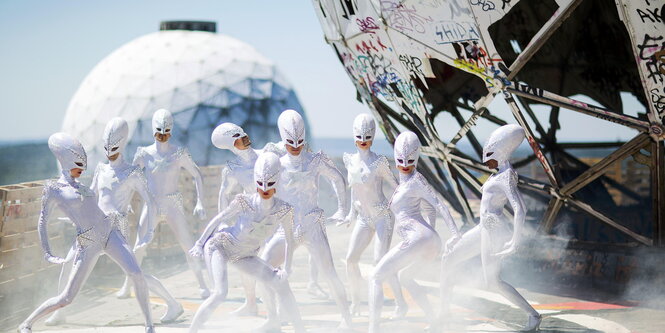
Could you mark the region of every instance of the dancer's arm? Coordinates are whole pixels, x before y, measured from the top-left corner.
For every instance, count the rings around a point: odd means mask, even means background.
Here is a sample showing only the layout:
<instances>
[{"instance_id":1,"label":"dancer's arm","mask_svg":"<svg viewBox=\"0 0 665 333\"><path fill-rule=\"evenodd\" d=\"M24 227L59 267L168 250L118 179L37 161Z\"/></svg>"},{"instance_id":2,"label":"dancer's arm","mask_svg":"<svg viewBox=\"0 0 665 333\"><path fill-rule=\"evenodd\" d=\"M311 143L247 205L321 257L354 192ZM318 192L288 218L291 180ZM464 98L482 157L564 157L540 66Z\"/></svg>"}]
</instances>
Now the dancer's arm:
<instances>
[{"instance_id":1,"label":"dancer's arm","mask_svg":"<svg viewBox=\"0 0 665 333\"><path fill-rule=\"evenodd\" d=\"M157 215L157 204L155 201L153 193L149 189L145 176L142 170L137 167L130 173L130 179L132 182L132 188L143 198L148 210L148 215L143 224L138 226L139 229L137 233L140 241L137 248L147 245L152 239L154 235L154 219Z\"/></svg>"},{"instance_id":2,"label":"dancer's arm","mask_svg":"<svg viewBox=\"0 0 665 333\"><path fill-rule=\"evenodd\" d=\"M45 259L49 262L56 264L61 264L65 262L64 258L59 257L52 255L48 237L47 225L48 223L48 217L50 212L56 204L52 194L53 189L49 183L44 188L42 198L41 209L38 224L38 231Z\"/></svg>"},{"instance_id":3,"label":"dancer's arm","mask_svg":"<svg viewBox=\"0 0 665 333\"><path fill-rule=\"evenodd\" d=\"M448 209L439 198L431 187L426 181L422 175L419 174L417 175L421 190L421 194L423 198L429 203L436 208L436 209L442 216L454 239L459 239L461 235ZM435 217L432 222L431 220L430 223L434 223ZM433 229L435 224L432 224Z\"/></svg>"},{"instance_id":4,"label":"dancer's arm","mask_svg":"<svg viewBox=\"0 0 665 333\"><path fill-rule=\"evenodd\" d=\"M289 206L288 212L283 215L281 219L281 224L284 230L286 243L285 248L285 255L284 270L287 276L292 272L292 264L293 252L295 248L295 241L293 237L294 213L294 208Z\"/></svg>"},{"instance_id":5,"label":"dancer's arm","mask_svg":"<svg viewBox=\"0 0 665 333\"><path fill-rule=\"evenodd\" d=\"M208 224L199 238L195 243L194 247L188 252L194 256L198 256L202 255L202 250L205 243L213 232L214 232L222 221L230 219L234 219L243 211L242 207L247 207L248 205L243 197L239 194L224 210L216 215Z\"/></svg>"},{"instance_id":6,"label":"dancer's arm","mask_svg":"<svg viewBox=\"0 0 665 333\"><path fill-rule=\"evenodd\" d=\"M98 176L100 171L101 163L97 164L97 165L93 175L92 181L90 187L93 192L98 196L99 196L99 191L97 187L98 180Z\"/></svg>"},{"instance_id":7,"label":"dancer's arm","mask_svg":"<svg viewBox=\"0 0 665 333\"><path fill-rule=\"evenodd\" d=\"M495 255L499 256L504 256L515 252L521 239L521 234L526 216L526 211L523 199L517 187L518 181L518 177L514 170L507 170L507 175L499 179L499 183L505 194L514 212L514 216L513 235L511 240L504 245L504 249Z\"/></svg>"},{"instance_id":8,"label":"dancer's arm","mask_svg":"<svg viewBox=\"0 0 665 333\"><path fill-rule=\"evenodd\" d=\"M334 164L334 162L325 154L319 151L320 162L318 166L320 171L320 174L327 178L331 183L337 197L338 204L338 208L336 212L330 219L336 221L343 221L347 210L346 197L347 193L346 184L344 177Z\"/></svg>"},{"instance_id":9,"label":"dancer's arm","mask_svg":"<svg viewBox=\"0 0 665 333\"><path fill-rule=\"evenodd\" d=\"M233 189L237 183L236 179L230 175L232 173L228 167L224 167L221 174L221 182L220 189L218 197L218 212L220 212L227 207L232 198Z\"/></svg>"},{"instance_id":10,"label":"dancer's arm","mask_svg":"<svg viewBox=\"0 0 665 333\"><path fill-rule=\"evenodd\" d=\"M394 190L399 184L397 179L394 173L390 170L390 165L386 157L382 155L380 155L376 163L378 164L376 169L382 180L388 183Z\"/></svg>"},{"instance_id":11,"label":"dancer's arm","mask_svg":"<svg viewBox=\"0 0 665 333\"><path fill-rule=\"evenodd\" d=\"M182 154L181 160L182 162L181 166L187 170L193 177L195 181L196 190L197 194L197 202L193 213L201 219L205 219L206 213L202 203L202 199L204 198L203 189L202 175L199 168L193 160L190 154L185 148L180 148L184 150Z\"/></svg>"}]
</instances>

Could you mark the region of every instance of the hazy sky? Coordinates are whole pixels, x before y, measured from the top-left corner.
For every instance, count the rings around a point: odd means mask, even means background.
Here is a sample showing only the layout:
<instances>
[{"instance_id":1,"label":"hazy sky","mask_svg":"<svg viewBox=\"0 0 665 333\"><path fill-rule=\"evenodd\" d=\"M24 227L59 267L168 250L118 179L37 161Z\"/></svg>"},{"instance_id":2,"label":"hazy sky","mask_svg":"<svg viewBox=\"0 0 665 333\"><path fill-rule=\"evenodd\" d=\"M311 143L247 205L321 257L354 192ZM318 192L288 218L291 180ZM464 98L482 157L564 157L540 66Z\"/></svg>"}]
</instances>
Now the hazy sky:
<instances>
[{"instance_id":1,"label":"hazy sky","mask_svg":"<svg viewBox=\"0 0 665 333\"><path fill-rule=\"evenodd\" d=\"M262 1L254 0L232 1L188 1L156 0L132 1L122 0L101 2L76 0L46 1L24 0L1 0L0 5L0 94L0 140L12 140L44 138L59 130L69 101L86 75L98 62L115 49L138 37L158 30L159 22L165 20L216 20L218 32L247 42L263 54L274 61L294 87L309 117L314 137L349 137L353 118L360 112L366 112L366 108L355 100L355 90L331 48L325 42L311 1ZM564 139L606 140L627 139L637 133L615 125L609 130L589 132L588 128L594 124L608 125L571 111L562 111L562 122L566 128L559 136ZM436 122L443 137L451 136L456 126L451 126L445 117ZM498 100L489 108L513 122L512 118ZM628 102L628 108L643 109L634 102ZM480 132L481 139L488 136Z\"/></svg>"}]
</instances>

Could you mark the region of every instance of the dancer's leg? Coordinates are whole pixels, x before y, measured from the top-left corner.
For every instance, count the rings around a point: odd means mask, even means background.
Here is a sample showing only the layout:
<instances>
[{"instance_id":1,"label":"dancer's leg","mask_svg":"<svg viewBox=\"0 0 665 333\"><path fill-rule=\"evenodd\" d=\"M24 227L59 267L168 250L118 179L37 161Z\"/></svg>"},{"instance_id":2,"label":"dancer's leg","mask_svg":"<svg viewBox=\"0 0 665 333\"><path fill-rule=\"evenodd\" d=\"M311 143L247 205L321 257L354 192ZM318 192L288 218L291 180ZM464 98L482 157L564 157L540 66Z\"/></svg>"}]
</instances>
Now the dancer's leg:
<instances>
[{"instance_id":1,"label":"dancer's leg","mask_svg":"<svg viewBox=\"0 0 665 333\"><path fill-rule=\"evenodd\" d=\"M290 319L294 327L296 332L304 332L305 330L294 296L286 279L282 279L276 274L276 270L266 262L256 257L248 257L239 260L234 263L244 274L251 275L257 279L267 287L277 294L282 312L290 315ZM267 320L263 327L265 329L271 329L275 328L279 329L280 321L273 306L268 313ZM271 298L270 302L275 302ZM267 297L272 298L272 295Z\"/></svg>"},{"instance_id":2,"label":"dancer's leg","mask_svg":"<svg viewBox=\"0 0 665 333\"><path fill-rule=\"evenodd\" d=\"M362 254L370 242L373 236L373 230L359 219L355 225L350 238L349 246L346 258L346 270L347 276L350 282L351 290L351 314L354 315L359 314L359 309L362 298L361 294L363 281L359 266L359 261Z\"/></svg>"},{"instance_id":3,"label":"dancer's leg","mask_svg":"<svg viewBox=\"0 0 665 333\"><path fill-rule=\"evenodd\" d=\"M144 204L142 209L141 214L137 228L137 234L133 251L138 264L140 266L146 254L146 248L144 247L139 248L140 242L148 232L154 232L154 230L148 230L149 225L148 221L148 217L149 211L146 204ZM131 296L131 282L129 277L125 275L125 279L123 284L119 291L115 294L119 298L127 298ZM159 223L158 217L156 216L152 218L155 224ZM156 225L152 227L156 229Z\"/></svg>"},{"instance_id":4,"label":"dancer's leg","mask_svg":"<svg viewBox=\"0 0 665 333\"><path fill-rule=\"evenodd\" d=\"M189 265L194 273L199 285L201 297L204 298L209 295L209 291L206 285L203 275L201 261L199 258L193 258L188 252L194 244L192 236L187 224L186 219L181 209L174 204L166 209L166 219L170 227L184 252Z\"/></svg>"},{"instance_id":5,"label":"dancer's leg","mask_svg":"<svg viewBox=\"0 0 665 333\"><path fill-rule=\"evenodd\" d=\"M376 266L383 256L389 251L392 238L394 221L392 214L377 218L376 223L376 229L377 239L374 245L374 264ZM396 307L392 316L392 319L404 317L408 311L408 305L405 300L402 291L397 275L389 276L386 280L390 286L395 296Z\"/></svg>"},{"instance_id":6,"label":"dancer's leg","mask_svg":"<svg viewBox=\"0 0 665 333\"><path fill-rule=\"evenodd\" d=\"M68 281L63 291L58 295L47 300L43 303L34 311L27 318L19 327L19 329L30 329L36 321L54 311L70 304L83 286L98 259L100 252L99 245L94 244L84 249L77 249L72 268Z\"/></svg>"},{"instance_id":7,"label":"dancer's leg","mask_svg":"<svg viewBox=\"0 0 665 333\"><path fill-rule=\"evenodd\" d=\"M72 260L76 253L77 248L75 243L73 244L68 253L66 258L68 261L62 265L61 271L59 276L58 285L58 294L64 290L67 280L66 279L70 276L73 264ZM61 324L66 322L66 318L65 309L57 309L51 316L45 320L45 326L53 326Z\"/></svg>"},{"instance_id":8,"label":"dancer's leg","mask_svg":"<svg viewBox=\"0 0 665 333\"><path fill-rule=\"evenodd\" d=\"M260 256L261 259L266 262L272 267L278 267L282 265L285 259L284 254L286 243L285 237L282 231L279 231L273 235L266 245ZM276 303L274 302L275 298L275 291L261 283L259 284L261 295L265 295L262 298L268 313L276 313L277 311ZM254 281L253 285L256 285L254 276L248 275L246 276Z\"/></svg>"},{"instance_id":9,"label":"dancer's leg","mask_svg":"<svg viewBox=\"0 0 665 333\"><path fill-rule=\"evenodd\" d=\"M145 319L145 326L149 327L153 326L152 318L149 303L149 295L146 281L135 257L119 230L113 230L110 234L107 242L105 251L109 257L115 261L132 281L135 288L136 297Z\"/></svg>"},{"instance_id":10,"label":"dancer's leg","mask_svg":"<svg viewBox=\"0 0 665 333\"><path fill-rule=\"evenodd\" d=\"M194 316L189 331L191 333L197 332L209 318L217 307L226 299L228 292L228 283L227 260L219 250L212 249L210 255L210 268L213 281L214 289L210 296L203 302Z\"/></svg>"},{"instance_id":11,"label":"dancer's leg","mask_svg":"<svg viewBox=\"0 0 665 333\"><path fill-rule=\"evenodd\" d=\"M440 300L441 304L439 316L441 320L446 320L449 314L450 302L454 285L450 278L455 271L459 264L480 254L480 248L479 244L481 235L480 230L481 226L477 226L466 232L449 253L443 255L441 262L440 285Z\"/></svg>"},{"instance_id":12,"label":"dancer's leg","mask_svg":"<svg viewBox=\"0 0 665 333\"><path fill-rule=\"evenodd\" d=\"M333 296L339 308L343 318L343 326L352 327L352 323L344 287L336 272L332 255L328 241L323 229L322 228L312 228L309 232L305 234L307 238L305 244L309 251L310 255L312 255L318 268L330 286Z\"/></svg>"}]
</instances>

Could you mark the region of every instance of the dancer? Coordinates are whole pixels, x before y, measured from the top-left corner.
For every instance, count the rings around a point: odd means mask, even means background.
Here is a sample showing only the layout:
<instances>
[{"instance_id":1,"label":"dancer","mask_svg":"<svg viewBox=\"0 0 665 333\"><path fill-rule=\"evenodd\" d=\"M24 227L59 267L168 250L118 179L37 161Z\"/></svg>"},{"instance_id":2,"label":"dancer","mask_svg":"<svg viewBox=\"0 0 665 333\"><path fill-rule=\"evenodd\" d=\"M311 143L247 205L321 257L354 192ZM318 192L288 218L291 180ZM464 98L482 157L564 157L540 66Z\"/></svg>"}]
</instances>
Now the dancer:
<instances>
[{"instance_id":1,"label":"dancer","mask_svg":"<svg viewBox=\"0 0 665 333\"><path fill-rule=\"evenodd\" d=\"M45 259L51 263L62 264L66 259L54 256L50 250L47 228L49 213L58 206L72 222L77 229L76 248L73 258L73 268L66 285L60 294L42 303L19 327L20 333L29 333L34 322L50 313L71 303L82 287L101 254L106 253L118 264L133 281L138 302L144 315L146 332L154 332L148 298L148 289L139 265L113 219L107 217L97 205L97 197L94 192L77 180L86 168L87 156L79 141L65 133L54 133L48 140L49 148L58 160L62 173L58 181L48 181L44 188L38 228L42 248L45 253Z\"/></svg>"},{"instance_id":2,"label":"dancer","mask_svg":"<svg viewBox=\"0 0 665 333\"><path fill-rule=\"evenodd\" d=\"M423 264L433 260L438 256L441 246L441 240L435 229L435 219L431 218L428 224L425 220L420 209L422 201L426 201L433 205L443 218L453 236L451 244L459 238L459 232L448 210L436 195L431 187L420 173L415 170L419 156L420 142L415 133L408 131L400 134L394 144L394 157L399 173L400 183L393 194L390 204L390 208L395 215L398 233L402 239L400 243L385 254L374 269L370 285L369 301L370 305L369 332L377 332L379 328L383 298L382 282L399 272L399 281L409 292L418 305L423 309L428 320L433 321L435 317L423 287L415 282L414 277L422 272Z\"/></svg>"},{"instance_id":3,"label":"dancer","mask_svg":"<svg viewBox=\"0 0 665 333\"><path fill-rule=\"evenodd\" d=\"M349 213L342 224L348 225L356 220L352 233L346 258L347 275L351 284L351 315L359 314L359 308L361 300L361 285L363 280L360 272L359 261L362 254L376 233L377 239L374 245L374 263L376 264L389 250L393 232L394 220L388 206L388 201L383 192L384 183L390 184L393 188L397 186L397 181L390 169L389 162L385 156L375 154L371 149L375 132L375 121L369 114L360 114L355 119L353 125L353 132L357 153L343 155L344 164L348 172L348 182L351 189L351 205ZM387 279L395 295L396 305L393 318L399 318L404 316L409 308L404 298L396 274Z\"/></svg>"},{"instance_id":4,"label":"dancer","mask_svg":"<svg viewBox=\"0 0 665 333\"><path fill-rule=\"evenodd\" d=\"M153 195L158 208L158 216L152 216L150 209L145 204L139 221L139 232L135 249L136 258L140 263L145 255L145 247L138 246L140 241L150 242L150 237L159 221L164 218L174 233L181 247L186 253L186 257L190 267L194 272L199 285L199 292L202 299L208 297L209 291L206 286L199 260L190 257L187 252L192 246L194 242L186 221L182 196L177 187L181 168L185 169L194 177L198 199L193 213L201 219L205 218L205 211L202 204L203 194L202 176L199 169L190 156L187 149L173 145L168 142L172 134L173 118L170 112L164 109L159 109L153 114L152 125L155 139L155 143L146 147L138 147L134 159L133 164L144 170L149 190ZM129 297L129 280L125 278L125 282L118 294L119 298Z\"/></svg>"},{"instance_id":5,"label":"dancer","mask_svg":"<svg viewBox=\"0 0 665 333\"><path fill-rule=\"evenodd\" d=\"M337 195L338 209L329 219L335 222L343 221L346 208L346 191L344 178L331 160L323 152L313 153L304 150L305 140L305 124L300 114L293 110L286 110L278 117L278 125L281 138L285 145L287 153L280 158L283 169L280 188L280 198L292 204L295 210L295 225L293 231L297 246L304 245L308 250L313 262L329 284L334 298L339 308L343 318L340 328L350 328L352 325L344 287L336 272L324 224L325 217L322 209L318 207L317 198L319 176L323 176L330 180ZM267 244L262 256L267 261L274 264L284 262L283 249L285 238L287 234L284 230L279 230Z\"/></svg>"},{"instance_id":6,"label":"dancer","mask_svg":"<svg viewBox=\"0 0 665 333\"><path fill-rule=\"evenodd\" d=\"M295 300L288 283L287 278L290 272L294 245L292 234L294 211L292 206L274 196L279 179L281 166L277 155L270 153L263 153L257 160L254 169L255 194L238 194L232 202L210 222L190 252L194 256L200 256L205 253L207 265L214 279L214 292L201 306L194 316L189 332L197 332L215 310L226 298L228 291L227 264L232 264L244 273L252 276L263 283L278 295L281 312L290 315L296 332L304 332L304 327ZM265 240L274 234L278 226L284 229L286 237L286 242L283 254L286 260L283 269L275 269L267 263L256 256L258 250ZM281 324L277 314L273 297L265 297L268 310L268 318L260 330L265 331L279 331ZM221 221L236 221L232 226L223 225Z\"/></svg>"},{"instance_id":7,"label":"dancer","mask_svg":"<svg viewBox=\"0 0 665 333\"><path fill-rule=\"evenodd\" d=\"M216 127L211 136L211 141L217 148L230 150L237 158L227 161L225 166L222 170L222 177L218 200L218 213L223 211L233 199L236 194L242 193L250 195L256 191L256 186L253 179L254 165L261 151L252 148L250 138L239 125L231 123L223 123ZM258 312L256 300L255 283L254 279L246 276L242 273L242 280L245 292L245 302L241 307L231 313L231 315L250 316L255 316ZM211 265L207 263L208 267Z\"/></svg>"},{"instance_id":8,"label":"dancer","mask_svg":"<svg viewBox=\"0 0 665 333\"><path fill-rule=\"evenodd\" d=\"M487 141L483 151L483 162L491 169L498 169L497 173L493 175L483 184L480 208L480 224L476 226L464 234L459 242L452 247L450 252L443 256L441 268L441 319L445 320L449 313L450 299L453 286L451 277L456 266L462 262L480 254L485 282L487 286L499 292L511 302L528 313L528 320L524 328L525 331L537 330L542 319L540 314L509 284L501 279L500 274L501 258L514 252L521 239L521 234L526 214L525 206L520 193L517 188L517 174L509 162L510 157L524 139L524 131L520 126L513 124L502 126L493 132ZM503 218L502 210L506 202L510 204L514 212L512 239L505 244L508 227Z\"/></svg>"},{"instance_id":9,"label":"dancer","mask_svg":"<svg viewBox=\"0 0 665 333\"><path fill-rule=\"evenodd\" d=\"M94 174L91 188L98 196L98 205L102 210L116 225L127 243L129 232L129 222L127 216L127 211L134 192L138 192L151 210L156 209L152 196L149 192L145 178L142 172L138 167L128 164L123 157L123 152L127 142L128 134L128 126L126 121L116 116L108 122L103 134L103 144L109 164L98 163ZM167 312L159 319L163 323L173 322L184 312L182 306L174 299L157 278L148 274L144 274L149 290L165 300L167 307ZM62 310L58 310L46 321L47 325L63 324L66 320ZM64 283L64 277L71 271L71 265L67 263L63 266L59 280ZM77 247L73 246L68 257L74 253ZM136 242L144 247L146 240ZM60 282L61 287L65 286Z\"/></svg>"}]
</instances>

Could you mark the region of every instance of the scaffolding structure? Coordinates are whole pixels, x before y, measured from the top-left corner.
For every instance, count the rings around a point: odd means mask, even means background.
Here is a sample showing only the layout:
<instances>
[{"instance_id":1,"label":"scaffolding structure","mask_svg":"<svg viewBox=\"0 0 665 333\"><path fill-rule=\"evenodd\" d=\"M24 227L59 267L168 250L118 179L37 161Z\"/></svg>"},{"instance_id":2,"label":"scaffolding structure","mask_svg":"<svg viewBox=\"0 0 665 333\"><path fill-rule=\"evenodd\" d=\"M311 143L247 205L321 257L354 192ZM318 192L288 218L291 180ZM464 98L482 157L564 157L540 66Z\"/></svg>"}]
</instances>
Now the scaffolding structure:
<instances>
[{"instance_id":1,"label":"scaffolding structure","mask_svg":"<svg viewBox=\"0 0 665 333\"><path fill-rule=\"evenodd\" d=\"M533 203L529 218L544 233L558 233L561 225L568 229L566 236L578 241L655 246L665 246L665 83L665 1L545 0L313 0L327 43L331 45L356 88L359 101L365 102L375 116L387 139L392 143L402 128L417 132L424 146L422 151L428 158L418 168L470 226L478 221L468 201L479 198L483 180L493 172L482 164L482 146L475 132L480 122L500 125L515 121L524 128L532 154L513 163L519 168L536 162L544 177L535 179L520 171L520 187ZM569 110L632 130L636 134L625 142L560 142L556 133L561 127L560 114ZM632 172L628 181L637 182L643 177L649 185L641 190L606 174L618 163L642 166L646 172ZM458 124L457 134L447 141L442 139L434 123L442 114ZM632 94L645 108L644 112L633 115L625 110L620 95L623 91ZM488 108L495 98L504 98L515 120L502 118ZM573 152L580 149L593 149L607 152L590 165ZM577 94L596 100L598 105L571 98ZM462 151L459 145L462 140L470 145L470 150ZM610 127L603 125L589 130L608 131ZM617 201L610 190L627 199Z\"/></svg>"}]
</instances>

